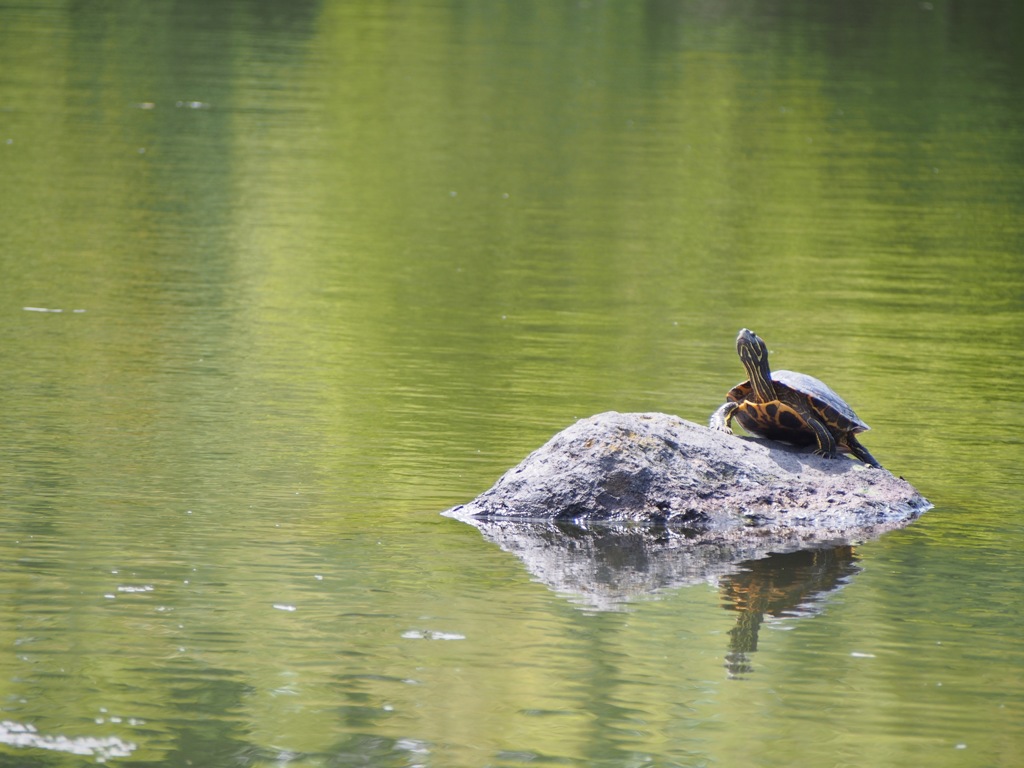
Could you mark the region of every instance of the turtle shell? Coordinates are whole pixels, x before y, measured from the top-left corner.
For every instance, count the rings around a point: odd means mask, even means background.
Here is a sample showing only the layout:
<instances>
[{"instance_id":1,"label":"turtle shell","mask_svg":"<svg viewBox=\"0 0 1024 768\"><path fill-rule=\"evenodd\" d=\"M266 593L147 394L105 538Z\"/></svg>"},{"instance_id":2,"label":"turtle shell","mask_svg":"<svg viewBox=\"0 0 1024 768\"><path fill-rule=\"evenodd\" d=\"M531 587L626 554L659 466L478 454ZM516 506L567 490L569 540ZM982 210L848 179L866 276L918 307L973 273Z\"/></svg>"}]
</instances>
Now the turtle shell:
<instances>
[{"instance_id":1,"label":"turtle shell","mask_svg":"<svg viewBox=\"0 0 1024 768\"><path fill-rule=\"evenodd\" d=\"M802 445L814 443L816 439L812 431L803 424L801 417L786 403L796 401L807 405L833 432L855 434L869 430L869 426L858 417L851 407L828 386L812 376L785 370L772 371L772 377L779 400L768 404L753 403L753 391L749 380L736 385L727 395L728 399L742 404L734 416L743 428L752 434Z\"/></svg>"}]
</instances>

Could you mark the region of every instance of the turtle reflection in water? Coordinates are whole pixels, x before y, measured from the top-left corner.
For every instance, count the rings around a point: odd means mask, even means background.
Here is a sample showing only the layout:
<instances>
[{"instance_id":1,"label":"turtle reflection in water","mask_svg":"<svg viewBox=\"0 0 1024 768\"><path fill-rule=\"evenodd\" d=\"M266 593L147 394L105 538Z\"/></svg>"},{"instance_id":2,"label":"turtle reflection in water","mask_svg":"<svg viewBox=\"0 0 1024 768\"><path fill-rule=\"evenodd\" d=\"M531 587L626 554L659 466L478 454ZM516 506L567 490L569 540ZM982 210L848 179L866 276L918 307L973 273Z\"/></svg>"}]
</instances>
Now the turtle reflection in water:
<instances>
[{"instance_id":1,"label":"turtle reflection in water","mask_svg":"<svg viewBox=\"0 0 1024 768\"><path fill-rule=\"evenodd\" d=\"M730 641L725 665L731 677L741 677L753 671L752 654L758 650L759 630L766 617L773 619L813 616L820 611L828 596L844 586L861 570L855 548L849 544L834 547L773 554L766 558L740 563L740 571L720 578L719 587L723 608L738 612L735 624L729 632Z\"/></svg>"},{"instance_id":2,"label":"turtle reflection in water","mask_svg":"<svg viewBox=\"0 0 1024 768\"><path fill-rule=\"evenodd\" d=\"M768 360L768 348L764 341L749 329L741 329L736 340L737 352L749 378L727 392L727 402L711 416L710 427L731 434L730 422L735 417L745 430L754 435L798 445L816 444L815 455L836 459L838 451L849 452L870 466L882 467L854 435L870 429L838 395L820 380L804 374L782 370L771 372Z\"/></svg>"}]
</instances>

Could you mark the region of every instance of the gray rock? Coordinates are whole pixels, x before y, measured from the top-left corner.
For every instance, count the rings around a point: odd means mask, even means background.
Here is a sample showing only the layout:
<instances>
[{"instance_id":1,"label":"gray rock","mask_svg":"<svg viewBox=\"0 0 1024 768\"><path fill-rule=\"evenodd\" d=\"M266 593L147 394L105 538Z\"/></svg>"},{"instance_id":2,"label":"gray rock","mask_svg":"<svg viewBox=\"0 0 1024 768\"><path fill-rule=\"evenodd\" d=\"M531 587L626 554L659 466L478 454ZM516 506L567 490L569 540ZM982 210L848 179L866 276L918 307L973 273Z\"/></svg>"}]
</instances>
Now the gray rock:
<instances>
[{"instance_id":1,"label":"gray rock","mask_svg":"<svg viewBox=\"0 0 1024 768\"><path fill-rule=\"evenodd\" d=\"M687 532L687 539L732 544L753 542L776 551L822 542L863 540L910 523L931 506L906 480L851 459L824 459L780 443L728 435L668 414L624 414L610 412L583 419L561 432L507 473L490 489L468 504L455 507L444 514L475 524L483 522L570 521L653 524Z\"/></svg>"}]
</instances>

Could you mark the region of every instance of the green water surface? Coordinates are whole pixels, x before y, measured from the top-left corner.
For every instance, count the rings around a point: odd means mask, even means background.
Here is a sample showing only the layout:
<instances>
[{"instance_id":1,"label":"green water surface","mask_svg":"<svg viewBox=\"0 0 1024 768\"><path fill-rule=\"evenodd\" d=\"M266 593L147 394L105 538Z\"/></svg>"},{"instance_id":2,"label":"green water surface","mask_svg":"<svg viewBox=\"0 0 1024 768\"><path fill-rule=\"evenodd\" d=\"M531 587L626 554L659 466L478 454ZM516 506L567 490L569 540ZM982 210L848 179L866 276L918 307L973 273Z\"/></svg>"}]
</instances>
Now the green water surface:
<instances>
[{"instance_id":1,"label":"green water surface","mask_svg":"<svg viewBox=\"0 0 1024 768\"><path fill-rule=\"evenodd\" d=\"M436 768L499 766L1018 766L1024 753L1024 483L1020 376L1024 368L1024 7L1010 0L815 2L448 0L71 3L0 3L0 766L429 766ZM768 339L774 365L819 376L843 395L872 428L862 442L936 505L911 527L855 547L774 557L595 608L441 510L470 499L561 428L600 411L665 411L702 423L743 375L732 342L742 326ZM644 568L613 563L607 579L644 581Z\"/></svg>"}]
</instances>

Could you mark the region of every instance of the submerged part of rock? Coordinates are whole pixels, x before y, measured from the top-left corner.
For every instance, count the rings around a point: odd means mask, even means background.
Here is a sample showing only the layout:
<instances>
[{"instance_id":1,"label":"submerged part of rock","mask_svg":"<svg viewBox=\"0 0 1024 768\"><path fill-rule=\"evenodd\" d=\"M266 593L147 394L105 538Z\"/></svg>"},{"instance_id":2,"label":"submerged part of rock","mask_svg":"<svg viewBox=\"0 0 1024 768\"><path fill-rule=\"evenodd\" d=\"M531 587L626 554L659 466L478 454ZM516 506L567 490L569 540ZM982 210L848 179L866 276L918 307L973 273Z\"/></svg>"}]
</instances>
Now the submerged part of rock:
<instances>
[{"instance_id":1,"label":"submerged part of rock","mask_svg":"<svg viewBox=\"0 0 1024 768\"><path fill-rule=\"evenodd\" d=\"M931 506L910 484L886 471L846 459L826 459L776 442L746 439L717 432L677 417L659 413L625 414L610 412L579 421L557 435L500 478L493 487L471 502L444 513L471 523L552 520L634 522L687 531L687 536L702 542L755 542L774 550L796 548L817 542L863 540L910 523Z\"/></svg>"}]
</instances>

